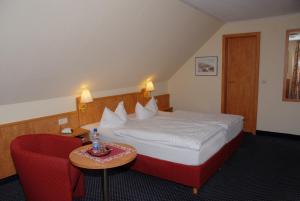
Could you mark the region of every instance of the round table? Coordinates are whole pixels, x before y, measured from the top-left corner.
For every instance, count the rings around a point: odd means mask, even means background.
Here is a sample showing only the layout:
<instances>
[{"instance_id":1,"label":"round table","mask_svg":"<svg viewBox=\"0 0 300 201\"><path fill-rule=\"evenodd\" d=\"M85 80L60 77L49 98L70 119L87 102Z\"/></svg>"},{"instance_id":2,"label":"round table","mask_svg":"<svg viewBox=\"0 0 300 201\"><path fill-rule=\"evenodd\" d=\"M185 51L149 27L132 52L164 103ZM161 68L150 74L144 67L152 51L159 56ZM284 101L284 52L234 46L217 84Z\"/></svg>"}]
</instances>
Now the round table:
<instances>
[{"instance_id":1,"label":"round table","mask_svg":"<svg viewBox=\"0 0 300 201\"><path fill-rule=\"evenodd\" d=\"M69 157L72 164L76 166L81 168L99 170L103 170L102 184L103 192L103 199L104 201L108 201L109 199L109 193L108 178L107 169L108 169L121 166L126 164L132 161L136 158L137 153L135 148L129 145L125 144L115 143L116 145L124 147L131 149L131 152L125 155L123 155L117 158L113 158L112 160L100 163L84 155L78 154L81 150L85 150L93 147L91 146L93 145L88 145L80 147L77 148L70 153Z\"/></svg>"}]
</instances>

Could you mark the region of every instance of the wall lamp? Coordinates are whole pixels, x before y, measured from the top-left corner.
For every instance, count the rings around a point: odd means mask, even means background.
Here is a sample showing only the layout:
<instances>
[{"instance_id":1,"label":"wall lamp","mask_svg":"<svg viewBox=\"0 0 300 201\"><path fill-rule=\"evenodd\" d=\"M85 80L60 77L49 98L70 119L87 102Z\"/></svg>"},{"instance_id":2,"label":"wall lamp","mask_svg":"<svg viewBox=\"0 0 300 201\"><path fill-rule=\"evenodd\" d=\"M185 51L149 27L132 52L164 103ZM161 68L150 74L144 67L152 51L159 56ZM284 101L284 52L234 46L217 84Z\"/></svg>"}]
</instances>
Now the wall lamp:
<instances>
[{"instance_id":1,"label":"wall lamp","mask_svg":"<svg viewBox=\"0 0 300 201\"><path fill-rule=\"evenodd\" d=\"M82 93L81 94L79 108L80 111L83 112L87 109L87 103L93 102L93 98L89 90L87 89L83 89Z\"/></svg>"},{"instance_id":2,"label":"wall lamp","mask_svg":"<svg viewBox=\"0 0 300 201\"><path fill-rule=\"evenodd\" d=\"M154 85L152 81L147 81L145 89L143 90L144 92L144 97L149 98L151 97L151 92L155 90L155 89Z\"/></svg>"}]
</instances>

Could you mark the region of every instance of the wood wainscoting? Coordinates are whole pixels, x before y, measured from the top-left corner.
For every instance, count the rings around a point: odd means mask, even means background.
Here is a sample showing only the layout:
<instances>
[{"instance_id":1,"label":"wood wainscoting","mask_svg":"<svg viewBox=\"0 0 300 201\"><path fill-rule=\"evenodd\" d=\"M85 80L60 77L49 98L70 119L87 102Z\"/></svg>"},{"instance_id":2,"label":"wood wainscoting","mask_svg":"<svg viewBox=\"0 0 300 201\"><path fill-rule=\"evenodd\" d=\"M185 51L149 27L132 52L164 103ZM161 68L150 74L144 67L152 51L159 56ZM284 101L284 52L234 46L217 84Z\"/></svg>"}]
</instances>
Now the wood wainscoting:
<instances>
[{"instance_id":1,"label":"wood wainscoting","mask_svg":"<svg viewBox=\"0 0 300 201\"><path fill-rule=\"evenodd\" d=\"M143 93L137 92L139 93L132 93L113 96L97 98L92 102L91 103L87 103L87 107L84 111L80 111L79 108L80 102L80 98L76 99L78 115L79 123L80 126L92 123L99 122L100 120L105 107L107 107L113 111L115 110L117 106L120 101L124 101L124 105L126 110L128 114L134 113L136 103L139 102L143 105L145 105L149 99L144 97ZM170 107L169 94L165 94L163 95L155 96L159 110L163 110Z\"/></svg>"},{"instance_id":2,"label":"wood wainscoting","mask_svg":"<svg viewBox=\"0 0 300 201\"><path fill-rule=\"evenodd\" d=\"M58 124L58 120L62 118L68 118L68 124L65 124L64 127L69 127L74 128L78 127L78 116L76 111L72 112L38 118L23 121L0 125L0 161L0 179L10 176L15 174L16 172L11 156L10 151L10 144L13 139L19 136L26 134L47 133L51 133L56 134L60 133L61 128Z\"/></svg>"},{"instance_id":3,"label":"wood wainscoting","mask_svg":"<svg viewBox=\"0 0 300 201\"><path fill-rule=\"evenodd\" d=\"M106 106L114 110L119 101L123 100L125 104L126 109L128 113L134 113L135 107L136 102L138 101L144 105L149 99L143 97L142 93L132 93L128 94L99 98L96 98L93 103L89 103L86 112L76 111L48 116L16 122L0 125L0 179L17 174L11 157L10 150L10 144L13 139L17 137L25 134L48 133L55 134L59 134L61 129L64 127L69 127L74 129L82 125L95 122L100 121L104 107ZM158 103L158 107L162 110L169 107L169 93L164 95L156 96ZM58 120L62 118L68 118L68 123L62 127L58 125Z\"/></svg>"}]
</instances>

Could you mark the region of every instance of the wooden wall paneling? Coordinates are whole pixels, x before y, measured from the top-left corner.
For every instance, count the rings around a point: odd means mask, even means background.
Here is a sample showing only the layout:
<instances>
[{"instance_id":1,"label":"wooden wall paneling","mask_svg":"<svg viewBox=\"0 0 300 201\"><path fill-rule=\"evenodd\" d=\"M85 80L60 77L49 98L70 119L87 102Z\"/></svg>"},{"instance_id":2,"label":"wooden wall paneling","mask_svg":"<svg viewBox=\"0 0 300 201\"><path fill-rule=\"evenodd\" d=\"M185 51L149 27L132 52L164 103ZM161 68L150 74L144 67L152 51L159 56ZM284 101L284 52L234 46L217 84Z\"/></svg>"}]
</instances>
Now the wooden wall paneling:
<instances>
[{"instance_id":1,"label":"wooden wall paneling","mask_svg":"<svg viewBox=\"0 0 300 201\"><path fill-rule=\"evenodd\" d=\"M80 99L78 97L76 103L77 103L77 107L80 126L85 125L91 123L99 122L101 118L105 106L114 111L120 101L124 101L125 108L128 114L129 113L130 114L135 112L135 106L138 100L142 105L144 105L151 99L149 98L145 98L143 94L144 93L138 92L134 93L122 94L121 95L111 96L99 98L95 98L93 102L87 104L87 109L84 111L79 111L79 104ZM155 97L157 100L158 108L162 110L163 109L169 108L170 104L169 97L170 99L169 94L163 94L165 95L160 95Z\"/></svg>"},{"instance_id":2,"label":"wooden wall paneling","mask_svg":"<svg viewBox=\"0 0 300 201\"><path fill-rule=\"evenodd\" d=\"M102 102L104 106L109 108L110 110L115 111L116 108L119 102L121 102L123 100L121 95L116 95L118 96L114 96L106 97L102 98Z\"/></svg>"},{"instance_id":3,"label":"wooden wall paneling","mask_svg":"<svg viewBox=\"0 0 300 201\"><path fill-rule=\"evenodd\" d=\"M96 108L96 113L94 117L95 117L93 121L89 121L88 123L92 123L100 121L103 112L105 107L105 103L103 99L104 98L99 98L95 103L94 108ZM95 111L91 111L90 116L91 114L92 113ZM110 100L106 100L107 103ZM112 107L111 105L110 107Z\"/></svg>"},{"instance_id":4,"label":"wooden wall paneling","mask_svg":"<svg viewBox=\"0 0 300 201\"><path fill-rule=\"evenodd\" d=\"M68 120L68 124L64 125L64 127L69 127L74 128L78 127L78 119L77 112L69 112L71 113L66 113L55 115L44 117L34 119L11 123L2 125L0 125L0 153L1 151L0 158L0 179L13 175L16 173L14 165L11 157L10 150L10 145L11 141L17 137L25 134L48 133L58 134L61 128L58 124L58 119L66 117Z\"/></svg>"},{"instance_id":5,"label":"wooden wall paneling","mask_svg":"<svg viewBox=\"0 0 300 201\"><path fill-rule=\"evenodd\" d=\"M32 129L30 124L20 123L22 124L13 124L6 126L0 127L0 152L1 150L0 159L0 179L13 175L16 173L13 161L12 160L10 152L10 144L12 140L19 136L23 135L27 133L31 133Z\"/></svg>"},{"instance_id":6,"label":"wooden wall paneling","mask_svg":"<svg viewBox=\"0 0 300 201\"><path fill-rule=\"evenodd\" d=\"M104 105L100 103L103 100L99 99L94 99L94 101L90 103L87 103L87 107L84 111L80 111L79 108L80 101L78 97L76 100L77 105L77 109L79 122L80 125L83 125L95 122L98 120L96 119L100 119L104 109Z\"/></svg>"},{"instance_id":7,"label":"wooden wall paneling","mask_svg":"<svg viewBox=\"0 0 300 201\"><path fill-rule=\"evenodd\" d=\"M134 111L134 109L132 109L134 99L136 104L136 94L134 93L130 93L132 94L127 94L112 96L97 98L95 98L93 102L87 104L87 107L85 111L80 111L79 108L79 103L80 99L78 97L76 103L77 103L77 107L80 125L84 125L100 121L103 112L105 107L107 107L114 112L119 102L123 100L124 102L126 111L129 112Z\"/></svg>"},{"instance_id":8,"label":"wooden wall paneling","mask_svg":"<svg viewBox=\"0 0 300 201\"><path fill-rule=\"evenodd\" d=\"M87 107L84 111L80 111L79 108L79 104L80 99L78 98L76 99L78 114L79 119L79 123L80 125L84 125L95 122L100 121L102 114L104 110L105 106L112 110L113 111L116 109L117 105L122 99L122 97L118 95L119 96L115 96L103 97L94 99L94 101L90 103L87 103Z\"/></svg>"},{"instance_id":9,"label":"wooden wall paneling","mask_svg":"<svg viewBox=\"0 0 300 201\"><path fill-rule=\"evenodd\" d=\"M72 112L68 113L65 113L51 116L34 119L27 122L27 124L31 124L32 131L30 132L35 133L44 133L59 134L61 129L67 127L73 128L77 128L79 126L77 112ZM64 125L60 126L58 124L58 120L62 118L66 118L68 119L68 123Z\"/></svg>"},{"instance_id":10,"label":"wooden wall paneling","mask_svg":"<svg viewBox=\"0 0 300 201\"><path fill-rule=\"evenodd\" d=\"M138 100L138 94L136 93L132 93L134 94L126 94L122 96L122 100L124 101L125 108L128 114L134 113L135 111L135 107Z\"/></svg>"},{"instance_id":11,"label":"wooden wall paneling","mask_svg":"<svg viewBox=\"0 0 300 201\"><path fill-rule=\"evenodd\" d=\"M28 124L31 124L32 129L31 133L59 133L60 131L60 126L58 124L58 118L54 117L48 117L50 118L45 118L29 122Z\"/></svg>"},{"instance_id":12,"label":"wooden wall paneling","mask_svg":"<svg viewBox=\"0 0 300 201\"><path fill-rule=\"evenodd\" d=\"M138 93L137 96L137 101L143 105L143 106L147 105L145 104L151 99L149 98L144 97L144 93Z\"/></svg>"},{"instance_id":13,"label":"wooden wall paneling","mask_svg":"<svg viewBox=\"0 0 300 201\"><path fill-rule=\"evenodd\" d=\"M157 100L157 104L159 109L161 110L166 109L170 107L170 98L169 94L163 94L165 95L160 95L155 97Z\"/></svg>"}]
</instances>

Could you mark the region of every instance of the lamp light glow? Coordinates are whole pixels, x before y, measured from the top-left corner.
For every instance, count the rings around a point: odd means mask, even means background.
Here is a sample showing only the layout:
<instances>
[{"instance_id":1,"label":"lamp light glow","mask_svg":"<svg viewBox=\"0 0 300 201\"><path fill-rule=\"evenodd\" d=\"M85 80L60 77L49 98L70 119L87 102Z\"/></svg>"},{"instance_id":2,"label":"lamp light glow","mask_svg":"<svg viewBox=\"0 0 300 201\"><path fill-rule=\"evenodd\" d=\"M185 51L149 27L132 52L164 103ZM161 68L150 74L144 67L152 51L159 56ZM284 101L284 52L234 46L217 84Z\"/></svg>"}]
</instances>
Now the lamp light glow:
<instances>
[{"instance_id":1,"label":"lamp light glow","mask_svg":"<svg viewBox=\"0 0 300 201\"><path fill-rule=\"evenodd\" d=\"M151 96L151 92L155 90L155 88L153 82L150 80L146 82L146 85L144 89L143 88L144 93L144 97L146 98L150 98Z\"/></svg>"},{"instance_id":2,"label":"lamp light glow","mask_svg":"<svg viewBox=\"0 0 300 201\"><path fill-rule=\"evenodd\" d=\"M144 89L148 92L154 91L155 89L154 85L152 81L148 81L146 84L146 89Z\"/></svg>"},{"instance_id":3,"label":"lamp light glow","mask_svg":"<svg viewBox=\"0 0 300 201\"><path fill-rule=\"evenodd\" d=\"M79 108L80 111L83 112L87 109L87 103L93 102L93 98L89 90L87 89L83 89L83 91L81 93Z\"/></svg>"},{"instance_id":4,"label":"lamp light glow","mask_svg":"<svg viewBox=\"0 0 300 201\"><path fill-rule=\"evenodd\" d=\"M81 94L81 97L80 102L83 103L88 103L93 101L93 99L89 90L88 89L84 89Z\"/></svg>"}]
</instances>

